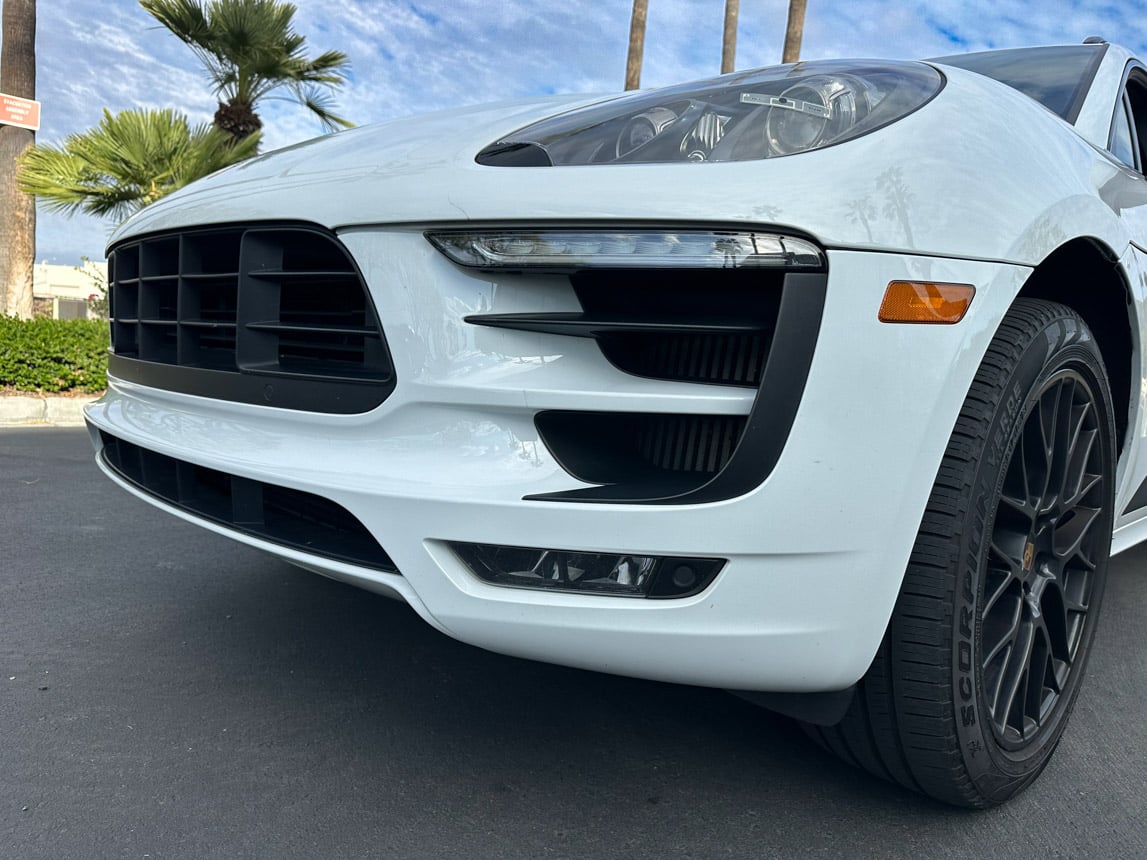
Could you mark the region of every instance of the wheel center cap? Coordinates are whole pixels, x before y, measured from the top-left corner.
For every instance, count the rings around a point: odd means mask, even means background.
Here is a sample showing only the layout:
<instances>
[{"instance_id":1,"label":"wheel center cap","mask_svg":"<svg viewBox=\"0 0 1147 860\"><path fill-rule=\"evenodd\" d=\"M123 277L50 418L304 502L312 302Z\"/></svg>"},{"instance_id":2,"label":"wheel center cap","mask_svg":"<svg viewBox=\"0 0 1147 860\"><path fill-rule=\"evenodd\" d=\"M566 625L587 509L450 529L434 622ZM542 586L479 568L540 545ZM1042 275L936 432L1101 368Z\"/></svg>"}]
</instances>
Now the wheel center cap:
<instances>
[{"instance_id":1,"label":"wheel center cap","mask_svg":"<svg viewBox=\"0 0 1147 860\"><path fill-rule=\"evenodd\" d=\"M1025 546L1022 559L1023 565L1022 569L1025 576L1031 572L1035 554L1035 546L1034 542L1029 540Z\"/></svg>"}]
</instances>

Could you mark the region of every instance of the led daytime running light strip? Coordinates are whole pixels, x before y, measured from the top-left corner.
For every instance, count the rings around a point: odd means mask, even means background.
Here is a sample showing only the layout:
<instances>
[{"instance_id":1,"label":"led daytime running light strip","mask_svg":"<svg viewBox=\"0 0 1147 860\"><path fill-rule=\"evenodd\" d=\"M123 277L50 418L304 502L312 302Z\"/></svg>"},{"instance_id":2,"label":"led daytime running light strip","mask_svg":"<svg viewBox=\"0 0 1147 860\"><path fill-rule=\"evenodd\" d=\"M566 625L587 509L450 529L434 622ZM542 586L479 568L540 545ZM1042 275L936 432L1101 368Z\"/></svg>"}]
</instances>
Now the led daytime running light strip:
<instances>
[{"instance_id":1,"label":"led daytime running light strip","mask_svg":"<svg viewBox=\"0 0 1147 860\"><path fill-rule=\"evenodd\" d=\"M539 231L514 230L464 231L434 231L426 234L429 241L453 261L463 266L481 268L540 268L564 270L590 268L753 268L822 269L825 261L820 250L808 240L768 233L706 230L606 230L560 229Z\"/></svg>"}]
</instances>

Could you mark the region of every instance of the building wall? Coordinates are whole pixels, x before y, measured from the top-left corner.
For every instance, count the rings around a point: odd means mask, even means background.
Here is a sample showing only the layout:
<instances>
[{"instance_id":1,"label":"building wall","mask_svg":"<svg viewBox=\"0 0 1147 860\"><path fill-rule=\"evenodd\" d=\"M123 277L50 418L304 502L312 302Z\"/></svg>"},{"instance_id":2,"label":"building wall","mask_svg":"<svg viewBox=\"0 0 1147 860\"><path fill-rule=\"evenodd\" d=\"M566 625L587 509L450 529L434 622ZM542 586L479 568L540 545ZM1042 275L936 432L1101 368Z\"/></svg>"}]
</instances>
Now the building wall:
<instances>
[{"instance_id":1,"label":"building wall","mask_svg":"<svg viewBox=\"0 0 1147 860\"><path fill-rule=\"evenodd\" d=\"M107 280L107 263L86 261L80 266L53 265L45 263L35 264L33 290L35 315L58 318L96 317L89 307L89 299L102 297Z\"/></svg>"}]
</instances>

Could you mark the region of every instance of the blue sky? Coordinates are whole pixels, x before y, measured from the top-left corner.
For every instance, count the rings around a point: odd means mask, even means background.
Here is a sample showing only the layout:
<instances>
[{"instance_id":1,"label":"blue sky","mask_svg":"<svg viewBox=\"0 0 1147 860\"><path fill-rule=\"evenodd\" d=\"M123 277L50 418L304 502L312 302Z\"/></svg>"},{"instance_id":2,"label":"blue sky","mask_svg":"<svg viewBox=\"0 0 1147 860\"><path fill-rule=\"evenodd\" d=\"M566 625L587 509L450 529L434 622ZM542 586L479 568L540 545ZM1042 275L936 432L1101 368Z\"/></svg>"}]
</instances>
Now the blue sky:
<instances>
[{"instance_id":1,"label":"blue sky","mask_svg":"<svg viewBox=\"0 0 1147 860\"><path fill-rule=\"evenodd\" d=\"M297 29L307 37L312 53L337 48L351 55L354 78L338 98L339 112L361 125L429 110L535 94L616 91L623 81L632 0L567 0L561 3L488 0L298 0ZM54 142L97 123L103 108L177 107L197 121L210 121L216 103L191 52L140 9L136 0L38 0L38 97L42 103L41 142ZM1096 34L1147 55L1147 0L995 0L808 0L802 58L809 59L856 56L913 58L1002 47L1075 42ZM649 0L643 86L660 86L719 73L724 0ZM37 258L58 264L78 263L81 255L101 260L110 222L82 216L70 218L40 212ZM779 63L788 0L741 0L737 69ZM322 128L301 109L286 101L267 101L259 108L265 124L265 148L275 148L317 135Z\"/></svg>"}]
</instances>

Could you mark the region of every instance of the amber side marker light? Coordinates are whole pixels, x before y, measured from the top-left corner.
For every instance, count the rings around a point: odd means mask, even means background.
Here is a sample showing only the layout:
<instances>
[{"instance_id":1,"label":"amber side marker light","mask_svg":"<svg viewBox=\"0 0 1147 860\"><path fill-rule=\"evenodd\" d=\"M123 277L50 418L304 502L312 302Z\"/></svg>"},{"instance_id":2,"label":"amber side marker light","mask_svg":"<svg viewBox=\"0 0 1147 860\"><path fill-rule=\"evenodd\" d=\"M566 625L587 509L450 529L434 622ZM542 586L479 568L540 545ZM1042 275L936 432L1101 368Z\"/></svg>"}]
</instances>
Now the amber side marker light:
<instances>
[{"instance_id":1,"label":"amber side marker light","mask_svg":"<svg viewBox=\"0 0 1147 860\"><path fill-rule=\"evenodd\" d=\"M976 292L973 285L945 283L894 281L888 285L877 316L881 322L890 323L940 324L956 324L964 317Z\"/></svg>"}]
</instances>

